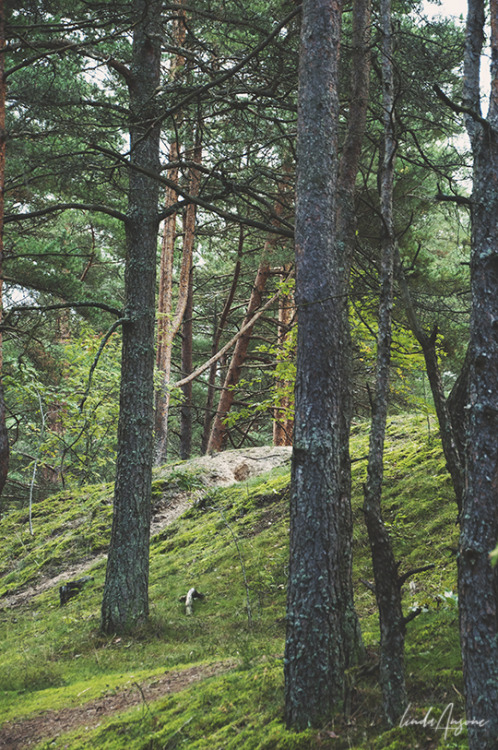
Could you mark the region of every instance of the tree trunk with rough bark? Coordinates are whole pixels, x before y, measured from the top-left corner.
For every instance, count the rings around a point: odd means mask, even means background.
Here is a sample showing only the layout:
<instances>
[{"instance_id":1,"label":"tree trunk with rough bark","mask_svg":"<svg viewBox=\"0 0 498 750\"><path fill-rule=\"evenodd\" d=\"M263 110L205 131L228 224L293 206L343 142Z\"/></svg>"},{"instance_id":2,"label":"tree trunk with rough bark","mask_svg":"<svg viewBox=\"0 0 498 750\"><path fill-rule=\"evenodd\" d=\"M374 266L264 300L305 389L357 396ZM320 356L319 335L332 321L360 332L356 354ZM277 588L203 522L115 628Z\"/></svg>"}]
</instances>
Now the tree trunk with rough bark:
<instances>
[{"instance_id":1,"label":"tree trunk with rough bark","mask_svg":"<svg viewBox=\"0 0 498 750\"><path fill-rule=\"evenodd\" d=\"M491 29L491 87L487 123L477 119L480 115L480 85L479 65L483 42L484 16L484 0L469 0L464 71L464 105L476 115L467 114L466 123L471 142L474 161L472 204L470 362L467 449L467 484L461 517L461 531L458 561L460 623L467 724L470 750L489 750L498 746L498 568L491 568L489 556L498 538L498 212L498 0L490 1Z\"/></svg>"},{"instance_id":2,"label":"tree trunk with rough bark","mask_svg":"<svg viewBox=\"0 0 498 750\"><path fill-rule=\"evenodd\" d=\"M336 193L338 137L338 89L342 4L333 0L305 0L302 11L298 106L298 154L295 243L296 257L296 302L299 316L295 400L295 425L292 471L289 574L287 604L287 632L285 652L285 714L287 725L299 730L326 724L344 696L346 646L344 642L345 588L341 575L341 557L346 542L342 539L341 428L341 414L343 407L342 359L339 353L343 344L344 273L342 251L336 241Z\"/></svg>"},{"instance_id":3,"label":"tree trunk with rough bark","mask_svg":"<svg viewBox=\"0 0 498 750\"><path fill-rule=\"evenodd\" d=\"M4 207L5 167L6 149L6 137L5 126L6 104L5 57L5 11L4 0L0 0L0 325L2 321L3 309L3 263L4 245L3 241ZM6 425L3 380L3 347L2 332L0 329L0 496L1 496L8 474L10 450Z\"/></svg>"},{"instance_id":4,"label":"tree trunk with rough bark","mask_svg":"<svg viewBox=\"0 0 498 750\"><path fill-rule=\"evenodd\" d=\"M131 164L139 169L130 168L128 208L126 227L127 254L125 284L126 301L125 308L126 321L123 326L122 366L118 436L118 449L113 520L102 607L101 626L105 633L124 632L148 617L148 588L151 488L153 449L153 398L155 293L158 217L158 182L145 173L160 173L160 130L156 100L160 79L161 43L162 34L160 22L162 4L157 0L133 0L133 11L136 22L133 32L132 63L127 78L129 92Z\"/></svg>"}]
</instances>

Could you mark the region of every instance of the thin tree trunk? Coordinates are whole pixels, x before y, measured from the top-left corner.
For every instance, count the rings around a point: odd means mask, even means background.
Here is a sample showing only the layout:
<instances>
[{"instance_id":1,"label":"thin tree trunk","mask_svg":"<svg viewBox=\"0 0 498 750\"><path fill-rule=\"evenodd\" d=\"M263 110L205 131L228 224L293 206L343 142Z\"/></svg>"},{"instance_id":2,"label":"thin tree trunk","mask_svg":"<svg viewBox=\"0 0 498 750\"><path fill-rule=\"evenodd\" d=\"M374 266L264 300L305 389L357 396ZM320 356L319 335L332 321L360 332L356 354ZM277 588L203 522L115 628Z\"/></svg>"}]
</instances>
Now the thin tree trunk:
<instances>
[{"instance_id":1,"label":"thin tree trunk","mask_svg":"<svg viewBox=\"0 0 498 750\"><path fill-rule=\"evenodd\" d=\"M159 273L159 287L157 313L157 339L156 366L163 373L166 368L166 346L172 309L173 269L174 252L176 236L177 211L167 217L164 222ZM165 207L168 208L177 203L178 193L172 188L167 186L165 197ZM177 162L179 157L179 149L177 141L170 144L169 158L172 163ZM168 179L177 184L179 171L177 166L168 170ZM156 403L156 417L161 414L160 406Z\"/></svg>"},{"instance_id":2,"label":"thin tree trunk","mask_svg":"<svg viewBox=\"0 0 498 750\"><path fill-rule=\"evenodd\" d=\"M5 55L5 11L4 0L0 0L0 325L3 317L3 267L4 245L3 235L4 221L5 164L6 154L6 137L5 126L6 104ZM2 332L0 328L0 497L7 479L9 464L9 445L5 414L5 401L3 383L3 343Z\"/></svg>"},{"instance_id":3,"label":"thin tree trunk","mask_svg":"<svg viewBox=\"0 0 498 750\"><path fill-rule=\"evenodd\" d=\"M381 240L380 287L375 398L372 411L367 478L364 494L364 511L372 557L376 593L380 622L380 681L383 698L383 709L389 724L394 725L402 715L407 705L404 664L405 621L403 615L398 571L389 534L383 522L381 506L383 475L383 459L389 392L389 378L391 354L395 240L393 218L394 167L396 146L394 130L394 98L392 61L391 0L381 0L382 56L382 68L384 143L381 173L381 192L380 196L382 225Z\"/></svg>"},{"instance_id":4,"label":"thin tree trunk","mask_svg":"<svg viewBox=\"0 0 498 750\"><path fill-rule=\"evenodd\" d=\"M461 517L461 531L458 561L459 583L460 624L467 723L470 750L490 750L498 746L498 569L491 567L489 556L498 538L498 334L498 64L498 0L490 0L491 29L491 87L487 126L468 115L467 128L471 139L474 163L472 206L471 275L472 303L470 333L469 411L467 445L467 484ZM483 41L484 15L484 0L469 0L464 71L465 105L479 115L480 88L479 83L479 64Z\"/></svg>"},{"instance_id":5,"label":"thin tree trunk","mask_svg":"<svg viewBox=\"0 0 498 750\"><path fill-rule=\"evenodd\" d=\"M365 131L370 84L371 54L370 50L371 0L354 0L353 7L351 90L346 134L340 159L337 198L337 241L343 248L344 278L344 298L349 299L351 268L356 236L356 183ZM345 303L342 308L343 315L342 376L341 447L341 464L340 475L342 487L342 499L341 503L343 531L341 536L346 542L342 557L342 576L346 592L346 611L344 621L345 665L349 668L362 657L364 652L359 621L355 608L352 581L352 548L349 541L352 537L351 482L351 465L349 449L350 430L353 405L351 385L353 381L352 364L352 351L349 318L349 304Z\"/></svg>"},{"instance_id":6,"label":"thin tree trunk","mask_svg":"<svg viewBox=\"0 0 498 750\"><path fill-rule=\"evenodd\" d=\"M182 460L190 459L192 446L192 381L190 381L182 387L183 397L180 413L180 456ZM191 269L189 282L189 286L182 330L182 376L189 375L192 371L192 364L193 310L193 269Z\"/></svg>"},{"instance_id":7,"label":"thin tree trunk","mask_svg":"<svg viewBox=\"0 0 498 750\"><path fill-rule=\"evenodd\" d=\"M344 696L346 646L343 641L346 599L340 559L348 542L342 539L342 487L340 479L341 457L341 412L343 408L342 360L339 354L343 345L344 283L343 253L336 240L336 203L339 101L338 90L342 4L333 0L304 0L302 12L298 105L298 152L295 243L296 255L296 300L299 316L295 400L295 425L292 470L289 573L287 603L287 634L285 652L285 715L288 726L299 730L326 724Z\"/></svg>"},{"instance_id":8,"label":"thin tree trunk","mask_svg":"<svg viewBox=\"0 0 498 750\"><path fill-rule=\"evenodd\" d=\"M158 0L134 0L132 10L136 23L133 30L132 67L127 76L129 90L131 163L139 168L129 170L128 218L126 224L127 257L125 283L127 321L123 324L123 335L117 465L113 520L102 607L101 626L105 633L123 632L143 621L148 615L148 587L150 520L153 446L153 398L155 289L158 221L158 181L146 175L160 171L160 127L158 123L156 97L160 81L161 41L161 15L162 3Z\"/></svg>"},{"instance_id":9,"label":"thin tree trunk","mask_svg":"<svg viewBox=\"0 0 498 750\"><path fill-rule=\"evenodd\" d=\"M166 459L167 435L163 433L167 426L170 399L168 388L171 376L171 342L176 332L171 336L173 305L173 287L174 255L177 231L177 212L173 210L164 221L161 254L157 311L157 334L156 367L162 375L162 387L156 391L155 400L156 464ZM174 32L175 41L180 48L186 37L185 12L180 9ZM180 145L178 141L178 128L181 117L179 113L175 119L175 137L170 145L169 159L172 164L178 163L180 153ZM186 61L183 56L177 54L171 61L169 75L171 80L176 80ZM175 206L178 200L178 194L174 187L167 187L165 191L165 209ZM178 165L168 169L168 178L174 186L178 184L179 174ZM164 450L164 459L159 453Z\"/></svg>"},{"instance_id":10,"label":"thin tree trunk","mask_svg":"<svg viewBox=\"0 0 498 750\"><path fill-rule=\"evenodd\" d=\"M159 400L156 400L156 455L155 460L157 465L165 462L167 457L168 425L170 397L169 387L171 380L171 365L173 341L181 325L187 303L195 237L195 229L196 207L194 203L190 203L185 210L182 257L179 282L179 289L175 313L167 322L165 334L162 369L163 374ZM193 196L197 196L199 192L200 180L200 172L193 167L190 171L190 178L189 193ZM201 165L202 157L202 148L200 142L200 126L196 133L196 142L193 153L193 162Z\"/></svg>"},{"instance_id":11,"label":"thin tree trunk","mask_svg":"<svg viewBox=\"0 0 498 750\"><path fill-rule=\"evenodd\" d=\"M273 432L273 444L276 446L292 446L294 419L290 414L291 402L288 394L289 384L287 381L276 380L276 390L278 395L278 402L274 411ZM278 316L279 329L278 340L278 346L282 352L282 356L285 357L284 347L287 339L290 334L293 323L295 323L295 310L294 295L291 289L287 294L283 294L279 297ZM290 270L290 265L285 265L283 271L282 278L286 278Z\"/></svg>"},{"instance_id":12,"label":"thin tree trunk","mask_svg":"<svg viewBox=\"0 0 498 750\"><path fill-rule=\"evenodd\" d=\"M459 513L461 510L465 485L464 468L458 446L455 427L452 420L447 400L445 396L437 357L436 344L437 328L435 328L429 337L420 326L412 301L407 281L397 252L396 264L401 293L410 327L415 337L422 348L428 377L440 428L441 440L447 466L451 477Z\"/></svg>"},{"instance_id":13,"label":"thin tree trunk","mask_svg":"<svg viewBox=\"0 0 498 750\"><path fill-rule=\"evenodd\" d=\"M252 325L237 341L228 370L220 397L208 444L208 452L219 452L225 447L227 436L227 430L224 420L230 409L234 399L235 393L234 389L239 381L242 368L245 361L252 332ZM270 273L270 268L267 262L262 262L258 269L248 305L243 327L250 321L256 311L261 305L263 292Z\"/></svg>"},{"instance_id":14,"label":"thin tree trunk","mask_svg":"<svg viewBox=\"0 0 498 750\"><path fill-rule=\"evenodd\" d=\"M224 328L226 324L236 291L240 274L243 245L243 229L241 226L240 230L237 257L229 293L226 300L218 322L216 320L216 314L215 312L213 338L211 352L212 358L216 355ZM201 448L201 453L206 454L209 441L211 423L213 418L213 405L214 401L216 377L218 366L217 361L214 361L210 367L208 381L208 389L205 408L205 412Z\"/></svg>"}]
</instances>

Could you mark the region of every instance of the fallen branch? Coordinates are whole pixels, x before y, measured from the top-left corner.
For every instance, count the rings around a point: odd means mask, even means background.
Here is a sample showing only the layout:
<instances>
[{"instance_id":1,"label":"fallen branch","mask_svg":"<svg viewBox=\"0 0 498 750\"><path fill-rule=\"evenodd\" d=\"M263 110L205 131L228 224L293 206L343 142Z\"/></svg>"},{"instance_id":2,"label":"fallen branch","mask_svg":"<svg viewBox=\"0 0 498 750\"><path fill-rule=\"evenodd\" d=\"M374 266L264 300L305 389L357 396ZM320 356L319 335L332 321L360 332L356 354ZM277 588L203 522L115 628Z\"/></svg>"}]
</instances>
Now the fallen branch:
<instances>
[{"instance_id":1,"label":"fallen branch","mask_svg":"<svg viewBox=\"0 0 498 750\"><path fill-rule=\"evenodd\" d=\"M180 597L180 601L185 601L186 613L188 616L193 615L193 600L196 598L204 598L205 595L197 591L195 587L191 587L186 596Z\"/></svg>"}]
</instances>

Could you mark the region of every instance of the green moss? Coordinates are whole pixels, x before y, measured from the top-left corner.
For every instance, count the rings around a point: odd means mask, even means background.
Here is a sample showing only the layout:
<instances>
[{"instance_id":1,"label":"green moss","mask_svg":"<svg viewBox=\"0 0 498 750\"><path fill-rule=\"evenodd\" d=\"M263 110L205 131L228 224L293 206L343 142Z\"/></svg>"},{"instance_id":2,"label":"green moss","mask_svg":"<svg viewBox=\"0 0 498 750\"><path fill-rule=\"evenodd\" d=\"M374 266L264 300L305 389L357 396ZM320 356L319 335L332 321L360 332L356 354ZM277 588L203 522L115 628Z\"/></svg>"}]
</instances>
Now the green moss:
<instances>
[{"instance_id":1,"label":"green moss","mask_svg":"<svg viewBox=\"0 0 498 750\"><path fill-rule=\"evenodd\" d=\"M182 747L195 748L403 748L420 746L465 747L465 737L450 737L444 745L440 735L431 737L423 727L398 727L387 732L381 718L379 690L373 669L379 637L374 595L359 579L373 580L361 506L369 436L363 425L354 425L352 447L353 467L354 571L356 602L372 671L354 673L353 722L345 724L340 717L323 732L289 733L282 724L283 698L282 658L285 634L285 594L288 564L288 520L289 472L281 470L229 488L199 492L203 477L198 474L179 480L175 473L186 466L174 467L173 476L155 475L153 502L167 502L169 492L192 492L192 505L184 515L152 539L150 561L151 618L146 626L127 638L105 638L98 632L105 567L103 560L89 570L95 580L63 608L59 607L58 584L19 607L0 611L0 715L6 719L77 705L134 681L140 682L168 670L206 661L233 660L229 673L198 683L190 689L112 718L91 734L86 730L51 742L50 747L101 748L130 748ZM429 563L436 567L413 578L415 589L405 586L405 609L420 605L426 610L407 626L406 657L409 696L415 712L427 711L433 704L440 712L451 699L456 705L462 688L456 606L450 592L456 591L456 510L434 426L429 443L426 419L394 417L389 424L383 505L402 572ZM26 513L14 512L0 522L0 592L12 592L35 582L43 572L57 572L106 548L111 524L112 487L101 485L70 493L63 493L36 505L33 519L35 536L28 535ZM206 596L195 603L194 617L187 617L180 599L193 585Z\"/></svg>"}]
</instances>

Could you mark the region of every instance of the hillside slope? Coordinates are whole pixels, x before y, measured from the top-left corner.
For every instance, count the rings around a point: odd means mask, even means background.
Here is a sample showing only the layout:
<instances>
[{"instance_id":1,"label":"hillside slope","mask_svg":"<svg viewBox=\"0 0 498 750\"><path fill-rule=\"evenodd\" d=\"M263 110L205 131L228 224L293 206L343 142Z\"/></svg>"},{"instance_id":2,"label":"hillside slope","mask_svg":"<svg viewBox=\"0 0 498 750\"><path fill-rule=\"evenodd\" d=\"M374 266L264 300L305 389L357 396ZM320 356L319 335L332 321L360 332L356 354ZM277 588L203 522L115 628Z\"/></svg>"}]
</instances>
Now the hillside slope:
<instances>
[{"instance_id":1,"label":"hillside slope","mask_svg":"<svg viewBox=\"0 0 498 750\"><path fill-rule=\"evenodd\" d=\"M391 530L402 571L433 563L435 569L416 575L405 591L405 608L420 606L425 610L407 628L407 674L411 705L406 725L387 731L382 721L376 675L378 630L374 597L368 585L372 578L361 508L368 435L364 425L354 427L352 444L354 501L355 592L368 654L368 663L350 673L351 699L342 716L323 732L288 733L282 724L283 690L282 656L285 633L289 471L282 466L259 478L240 470L238 483L228 487L208 486L209 467L192 461L155 478L154 491L156 517L175 507L184 512L163 522L151 542L151 622L133 637L105 638L98 628L111 509L110 488L101 486L65 493L36 505L34 516L34 539L28 534L26 513L14 513L0 521L0 602L11 604L0 609L0 747L111 748L266 748L402 748L467 747L459 722L463 718L456 596L456 513L435 427L416 417L391 418L386 456L385 515ZM94 578L77 598L59 608L58 585L82 568ZM193 585L205 595L189 618L180 599ZM436 717L447 711L439 727L420 726L429 708ZM249 463L242 453L234 458L235 467ZM454 725L445 726L450 703Z\"/></svg>"}]
</instances>

